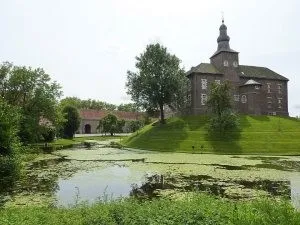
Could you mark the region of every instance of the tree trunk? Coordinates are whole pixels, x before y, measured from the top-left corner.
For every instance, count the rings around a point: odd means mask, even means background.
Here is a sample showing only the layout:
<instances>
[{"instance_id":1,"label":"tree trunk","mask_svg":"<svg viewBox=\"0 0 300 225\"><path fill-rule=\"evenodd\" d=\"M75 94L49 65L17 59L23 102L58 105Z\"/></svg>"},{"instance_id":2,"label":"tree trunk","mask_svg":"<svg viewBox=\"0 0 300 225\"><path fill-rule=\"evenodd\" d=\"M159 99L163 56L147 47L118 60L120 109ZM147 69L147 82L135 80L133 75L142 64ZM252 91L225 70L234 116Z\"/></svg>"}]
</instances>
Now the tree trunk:
<instances>
[{"instance_id":1,"label":"tree trunk","mask_svg":"<svg viewBox=\"0 0 300 225\"><path fill-rule=\"evenodd\" d=\"M161 118L160 122L161 124L165 124L165 121L164 108L162 103L160 106L159 104L160 110L160 118Z\"/></svg>"}]
</instances>

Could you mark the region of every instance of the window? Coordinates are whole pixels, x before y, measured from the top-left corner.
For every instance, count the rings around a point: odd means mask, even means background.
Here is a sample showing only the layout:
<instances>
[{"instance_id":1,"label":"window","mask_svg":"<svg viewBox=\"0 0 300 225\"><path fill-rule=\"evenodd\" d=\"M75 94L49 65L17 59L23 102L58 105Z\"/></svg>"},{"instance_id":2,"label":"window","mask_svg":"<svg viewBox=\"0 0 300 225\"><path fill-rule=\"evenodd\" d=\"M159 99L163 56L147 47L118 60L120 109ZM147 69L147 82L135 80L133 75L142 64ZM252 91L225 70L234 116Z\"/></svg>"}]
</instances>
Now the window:
<instances>
[{"instance_id":1,"label":"window","mask_svg":"<svg viewBox=\"0 0 300 225\"><path fill-rule=\"evenodd\" d=\"M267 97L267 103L272 103L272 97Z\"/></svg>"},{"instance_id":2,"label":"window","mask_svg":"<svg viewBox=\"0 0 300 225\"><path fill-rule=\"evenodd\" d=\"M267 83L267 92L270 93L271 93L271 83Z\"/></svg>"},{"instance_id":3,"label":"window","mask_svg":"<svg viewBox=\"0 0 300 225\"><path fill-rule=\"evenodd\" d=\"M201 83L202 89L207 89L207 79L201 79Z\"/></svg>"},{"instance_id":4,"label":"window","mask_svg":"<svg viewBox=\"0 0 300 225\"><path fill-rule=\"evenodd\" d=\"M242 95L241 97L241 101L242 103L246 103L247 102L247 98L246 95Z\"/></svg>"},{"instance_id":5,"label":"window","mask_svg":"<svg viewBox=\"0 0 300 225\"><path fill-rule=\"evenodd\" d=\"M282 94L282 84L279 84L277 85L278 91L279 92L277 93Z\"/></svg>"},{"instance_id":6,"label":"window","mask_svg":"<svg viewBox=\"0 0 300 225\"><path fill-rule=\"evenodd\" d=\"M255 85L255 89L258 89L256 90L260 89L260 86L259 85Z\"/></svg>"},{"instance_id":7,"label":"window","mask_svg":"<svg viewBox=\"0 0 300 225\"><path fill-rule=\"evenodd\" d=\"M217 84L221 84L221 81L219 80L215 80L216 85Z\"/></svg>"},{"instance_id":8,"label":"window","mask_svg":"<svg viewBox=\"0 0 300 225\"><path fill-rule=\"evenodd\" d=\"M234 101L239 102L239 95L234 95Z\"/></svg>"},{"instance_id":9,"label":"window","mask_svg":"<svg viewBox=\"0 0 300 225\"><path fill-rule=\"evenodd\" d=\"M234 61L233 64L234 67L238 67L238 65L237 61Z\"/></svg>"},{"instance_id":10,"label":"window","mask_svg":"<svg viewBox=\"0 0 300 225\"><path fill-rule=\"evenodd\" d=\"M205 94L201 94L201 105L206 105L207 99L207 95Z\"/></svg>"},{"instance_id":11,"label":"window","mask_svg":"<svg viewBox=\"0 0 300 225\"><path fill-rule=\"evenodd\" d=\"M282 107L282 98L278 98L278 108L281 109Z\"/></svg>"},{"instance_id":12,"label":"window","mask_svg":"<svg viewBox=\"0 0 300 225\"><path fill-rule=\"evenodd\" d=\"M227 60L224 61L224 66L227 67L229 66L227 65L229 65Z\"/></svg>"}]
</instances>

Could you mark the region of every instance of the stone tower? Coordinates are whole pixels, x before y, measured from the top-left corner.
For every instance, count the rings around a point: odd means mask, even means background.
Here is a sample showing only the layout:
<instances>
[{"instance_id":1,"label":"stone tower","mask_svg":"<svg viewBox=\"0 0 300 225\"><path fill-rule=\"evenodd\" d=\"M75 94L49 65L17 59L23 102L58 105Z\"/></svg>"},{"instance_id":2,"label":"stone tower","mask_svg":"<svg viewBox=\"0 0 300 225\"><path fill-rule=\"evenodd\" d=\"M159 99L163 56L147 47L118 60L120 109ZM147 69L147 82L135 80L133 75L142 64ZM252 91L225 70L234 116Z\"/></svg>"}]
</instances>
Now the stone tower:
<instances>
[{"instance_id":1,"label":"stone tower","mask_svg":"<svg viewBox=\"0 0 300 225\"><path fill-rule=\"evenodd\" d=\"M217 51L210 57L210 61L212 65L214 65L217 69L223 73L224 73L224 80L228 80L234 83L238 83L239 81L238 69L239 63L238 52L231 49L229 44L230 38L227 34L227 27L224 23L224 18L221 25L219 29L219 36L217 40L218 46Z\"/></svg>"}]
</instances>

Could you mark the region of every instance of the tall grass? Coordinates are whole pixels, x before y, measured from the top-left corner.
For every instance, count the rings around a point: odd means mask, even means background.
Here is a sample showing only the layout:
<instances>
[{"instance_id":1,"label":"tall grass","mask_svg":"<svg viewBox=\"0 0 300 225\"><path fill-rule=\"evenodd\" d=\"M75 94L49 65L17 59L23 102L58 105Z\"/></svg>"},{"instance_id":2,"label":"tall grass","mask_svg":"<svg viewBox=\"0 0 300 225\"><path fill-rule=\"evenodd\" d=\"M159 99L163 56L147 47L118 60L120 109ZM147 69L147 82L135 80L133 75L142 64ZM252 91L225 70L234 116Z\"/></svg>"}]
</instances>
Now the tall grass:
<instances>
[{"instance_id":1,"label":"tall grass","mask_svg":"<svg viewBox=\"0 0 300 225\"><path fill-rule=\"evenodd\" d=\"M268 199L255 200L243 202L235 202L201 194L193 197L174 201L164 199L142 202L132 199L107 203L99 203L91 206L83 205L79 205L73 208L47 208L31 207L9 208L0 210L0 224L7 225L13 224L16 225L33 224L31 225L68 224L76 225L83 224L111 224L138 225L155 224L159 225L164 224L236 224L241 225L260 224L285 224L289 225L296 224L300 224L300 214L293 209L289 202L283 200L279 201Z\"/></svg>"}]
</instances>

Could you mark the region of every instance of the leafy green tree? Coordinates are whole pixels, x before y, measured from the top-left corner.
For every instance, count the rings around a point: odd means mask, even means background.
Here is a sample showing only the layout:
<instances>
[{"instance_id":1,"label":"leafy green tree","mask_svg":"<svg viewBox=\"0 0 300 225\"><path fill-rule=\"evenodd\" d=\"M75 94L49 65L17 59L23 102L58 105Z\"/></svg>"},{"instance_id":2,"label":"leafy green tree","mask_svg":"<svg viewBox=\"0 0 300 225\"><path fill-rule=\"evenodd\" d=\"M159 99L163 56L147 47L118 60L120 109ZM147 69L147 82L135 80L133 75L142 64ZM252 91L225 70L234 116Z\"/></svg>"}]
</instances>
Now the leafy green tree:
<instances>
[{"instance_id":1,"label":"leafy green tree","mask_svg":"<svg viewBox=\"0 0 300 225\"><path fill-rule=\"evenodd\" d=\"M114 133L118 132L118 129L122 122L117 122L119 121L117 117L113 114L107 114L103 119L99 121L99 126L97 127L101 129L103 133L110 133L111 137L112 135L113 137ZM125 125L125 122L124 123Z\"/></svg>"},{"instance_id":2,"label":"leafy green tree","mask_svg":"<svg viewBox=\"0 0 300 225\"><path fill-rule=\"evenodd\" d=\"M17 136L17 134L19 130L19 124L20 116L18 108L7 104L3 99L4 98L0 97L0 155L11 155L18 149L20 145L19 140Z\"/></svg>"},{"instance_id":3,"label":"leafy green tree","mask_svg":"<svg viewBox=\"0 0 300 225\"><path fill-rule=\"evenodd\" d=\"M131 112L138 112L139 110L137 104L133 103L129 103L127 104L120 104L117 108L118 111Z\"/></svg>"},{"instance_id":4,"label":"leafy green tree","mask_svg":"<svg viewBox=\"0 0 300 225\"><path fill-rule=\"evenodd\" d=\"M133 120L129 122L130 131L133 132L134 132L141 128L143 125L142 121L138 120Z\"/></svg>"},{"instance_id":5,"label":"leafy green tree","mask_svg":"<svg viewBox=\"0 0 300 225\"><path fill-rule=\"evenodd\" d=\"M73 106L65 106L62 111L63 115L64 115L65 121L63 125L63 131L64 137L69 138L73 138L75 133L78 129L80 125L80 116L78 110Z\"/></svg>"},{"instance_id":6,"label":"leafy green tree","mask_svg":"<svg viewBox=\"0 0 300 225\"><path fill-rule=\"evenodd\" d=\"M104 110L112 111L116 110L117 106L116 105L101 101L89 99L85 100L80 99L76 97L66 97L60 101L60 107L62 107L62 108L67 105L71 105L77 108L78 109L87 109Z\"/></svg>"},{"instance_id":7,"label":"leafy green tree","mask_svg":"<svg viewBox=\"0 0 300 225\"><path fill-rule=\"evenodd\" d=\"M237 115L233 112L231 96L231 88L229 82L225 82L221 84L213 83L211 86L209 96L207 103L212 113L212 116L210 120L210 130L214 132L217 131L221 134L224 134L224 132L238 127Z\"/></svg>"},{"instance_id":8,"label":"leafy green tree","mask_svg":"<svg viewBox=\"0 0 300 225\"><path fill-rule=\"evenodd\" d=\"M146 109L159 109L160 113L160 119L161 123L165 123L164 109L164 105L168 105L177 108L182 104L181 102L184 98L187 81L184 70L180 66L180 60L176 56L169 53L165 47L158 43L156 44L151 44L147 46L145 51L138 57L136 57L137 62L136 63L137 72L127 71L127 82L126 84L129 94L134 102Z\"/></svg>"},{"instance_id":9,"label":"leafy green tree","mask_svg":"<svg viewBox=\"0 0 300 225\"><path fill-rule=\"evenodd\" d=\"M52 82L49 75L45 73L43 69L39 68L35 69L28 67L15 66L10 63L2 63L0 66L0 94L8 104L20 108L21 115L19 136L22 142L34 142L38 141L41 134L40 126L39 123L41 118L46 118L54 124L56 120L56 112L58 101L58 99L62 94L60 90L61 88L56 82Z\"/></svg>"}]
</instances>

